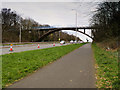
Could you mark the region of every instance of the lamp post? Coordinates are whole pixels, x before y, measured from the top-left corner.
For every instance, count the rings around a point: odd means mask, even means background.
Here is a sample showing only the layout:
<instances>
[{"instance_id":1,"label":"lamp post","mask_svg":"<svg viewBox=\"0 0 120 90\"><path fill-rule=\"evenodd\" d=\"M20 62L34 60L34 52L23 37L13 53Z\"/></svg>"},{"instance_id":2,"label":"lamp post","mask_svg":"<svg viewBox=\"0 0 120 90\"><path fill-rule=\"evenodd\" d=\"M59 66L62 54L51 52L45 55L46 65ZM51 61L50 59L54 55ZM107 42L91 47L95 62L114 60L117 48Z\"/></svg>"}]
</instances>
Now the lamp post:
<instances>
[{"instance_id":1,"label":"lamp post","mask_svg":"<svg viewBox=\"0 0 120 90\"><path fill-rule=\"evenodd\" d=\"M21 23L21 19L20 22L20 30L19 39L19 43L21 43L21 27L22 29L21 25L22 27Z\"/></svg>"},{"instance_id":2,"label":"lamp post","mask_svg":"<svg viewBox=\"0 0 120 90\"><path fill-rule=\"evenodd\" d=\"M20 28L20 31L19 34L20 32L19 37L19 43L23 42L22 41L22 37L21 33L23 28L22 23L22 17L20 17L20 22L19 20L20 26L19 30ZM22 16L22 15L21 14L21 16Z\"/></svg>"},{"instance_id":3,"label":"lamp post","mask_svg":"<svg viewBox=\"0 0 120 90\"><path fill-rule=\"evenodd\" d=\"M60 30L59 32L59 42L60 40Z\"/></svg>"},{"instance_id":4,"label":"lamp post","mask_svg":"<svg viewBox=\"0 0 120 90\"><path fill-rule=\"evenodd\" d=\"M75 19L76 29L76 43L77 41L77 9L73 9L71 10L75 10L75 11L76 16L75 14L76 21Z\"/></svg>"}]
</instances>

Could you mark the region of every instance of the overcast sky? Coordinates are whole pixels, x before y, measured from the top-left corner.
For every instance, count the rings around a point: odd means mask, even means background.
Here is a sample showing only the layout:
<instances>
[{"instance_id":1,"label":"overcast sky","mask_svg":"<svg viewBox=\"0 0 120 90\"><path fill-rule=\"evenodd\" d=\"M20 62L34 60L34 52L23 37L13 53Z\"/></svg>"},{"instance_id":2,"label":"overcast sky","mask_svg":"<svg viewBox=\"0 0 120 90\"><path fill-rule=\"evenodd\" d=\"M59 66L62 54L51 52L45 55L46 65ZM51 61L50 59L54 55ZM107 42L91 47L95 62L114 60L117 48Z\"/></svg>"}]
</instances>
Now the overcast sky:
<instances>
[{"instance_id":1,"label":"overcast sky","mask_svg":"<svg viewBox=\"0 0 120 90\"><path fill-rule=\"evenodd\" d=\"M5 0L3 1L2 2L2 8L12 8L10 9L14 10L23 17L25 18L29 18L28 17L33 19L41 24L48 24L52 26L66 27L67 26L76 26L75 20L76 16L75 15L76 11L71 9L76 9L77 11L77 26L89 26L90 22L90 19L96 9L97 5L101 2L96 2L99 0L94 0L94 2L91 2L91 0L86 0L88 1L82 0L69 0L69 3L68 0L64 0L64 2L60 2L59 0L55 1L56 0L50 0L48 3L48 0L44 0L44 2L41 1L43 0L31 0L27 1L27 0L22 1L18 0ZM91 42L92 40L86 36L82 34L78 33L77 36L81 38L85 42L87 37ZM69 34L73 34L76 35L76 33L72 31L65 31L68 32ZM89 30L86 31L88 32L86 33L91 34Z\"/></svg>"}]
</instances>

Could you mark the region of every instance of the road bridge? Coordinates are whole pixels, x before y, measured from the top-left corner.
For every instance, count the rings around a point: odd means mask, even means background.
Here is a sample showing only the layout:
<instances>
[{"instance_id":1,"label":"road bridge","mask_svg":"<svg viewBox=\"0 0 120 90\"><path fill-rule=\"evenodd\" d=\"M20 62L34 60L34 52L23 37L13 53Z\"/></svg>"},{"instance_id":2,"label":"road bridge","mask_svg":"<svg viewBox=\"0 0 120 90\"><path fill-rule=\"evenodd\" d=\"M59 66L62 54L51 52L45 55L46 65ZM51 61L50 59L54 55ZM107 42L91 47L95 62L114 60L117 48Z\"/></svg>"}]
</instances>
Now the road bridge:
<instances>
[{"instance_id":1,"label":"road bridge","mask_svg":"<svg viewBox=\"0 0 120 90\"><path fill-rule=\"evenodd\" d=\"M40 41L44 39L46 37L52 33L57 32L55 31L67 30L71 30L76 31L85 35L92 39L93 39L93 37L85 33L86 29L88 30L92 30L97 28L95 27L34 27L31 29L41 31L49 31L44 34L45 35L40 36L39 40L37 41ZM79 29L83 29L84 31L85 32L79 31Z\"/></svg>"}]
</instances>

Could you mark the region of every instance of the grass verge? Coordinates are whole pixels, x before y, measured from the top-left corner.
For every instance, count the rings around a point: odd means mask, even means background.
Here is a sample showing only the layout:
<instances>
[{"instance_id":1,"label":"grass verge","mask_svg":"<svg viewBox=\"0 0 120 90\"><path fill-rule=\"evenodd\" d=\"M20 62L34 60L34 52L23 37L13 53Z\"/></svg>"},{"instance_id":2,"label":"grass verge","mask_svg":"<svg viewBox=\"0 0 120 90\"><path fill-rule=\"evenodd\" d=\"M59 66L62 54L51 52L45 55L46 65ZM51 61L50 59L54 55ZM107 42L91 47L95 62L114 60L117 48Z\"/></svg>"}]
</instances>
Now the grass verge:
<instances>
[{"instance_id":1,"label":"grass verge","mask_svg":"<svg viewBox=\"0 0 120 90\"><path fill-rule=\"evenodd\" d=\"M83 44L75 44L69 45L58 47L49 48L36 50L27 51L23 52L8 54L2 55L2 86L3 88L8 86L12 83L16 81L21 79L27 75L40 68L46 65L47 64L52 62L56 60L62 56L85 44L86 43L81 43Z\"/></svg>"},{"instance_id":2,"label":"grass verge","mask_svg":"<svg viewBox=\"0 0 120 90\"><path fill-rule=\"evenodd\" d=\"M96 86L99 88L119 88L120 83L120 79L118 77L118 69L119 71L118 66L118 52L116 51L107 51L104 49L100 48L97 44L93 43L92 46L94 52L94 56L96 61L95 67L97 71L96 75L97 83L96 81Z\"/></svg>"}]
</instances>

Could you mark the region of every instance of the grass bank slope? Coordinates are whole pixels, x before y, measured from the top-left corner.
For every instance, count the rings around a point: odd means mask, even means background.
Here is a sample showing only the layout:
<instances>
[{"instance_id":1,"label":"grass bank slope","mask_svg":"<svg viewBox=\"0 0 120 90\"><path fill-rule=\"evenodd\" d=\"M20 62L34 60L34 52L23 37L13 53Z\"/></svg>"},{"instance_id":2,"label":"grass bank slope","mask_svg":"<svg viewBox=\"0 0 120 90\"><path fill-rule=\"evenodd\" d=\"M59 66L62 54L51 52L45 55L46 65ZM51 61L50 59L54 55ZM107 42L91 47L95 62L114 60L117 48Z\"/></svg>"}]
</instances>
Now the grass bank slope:
<instances>
[{"instance_id":1,"label":"grass bank slope","mask_svg":"<svg viewBox=\"0 0 120 90\"><path fill-rule=\"evenodd\" d=\"M119 73L118 69L119 71L118 66L118 51L113 51L111 50L107 51L104 49L99 47L97 44L93 43L92 46L94 53L94 55L96 62L95 66L97 71L96 76L97 81L96 86L99 88L119 88L120 82L119 78L118 77L118 71Z\"/></svg>"}]
</instances>

